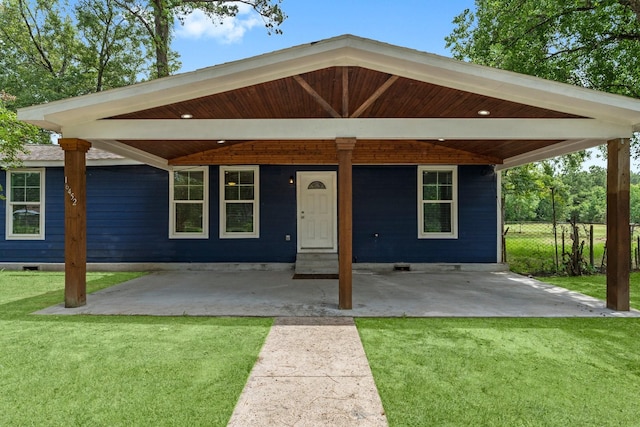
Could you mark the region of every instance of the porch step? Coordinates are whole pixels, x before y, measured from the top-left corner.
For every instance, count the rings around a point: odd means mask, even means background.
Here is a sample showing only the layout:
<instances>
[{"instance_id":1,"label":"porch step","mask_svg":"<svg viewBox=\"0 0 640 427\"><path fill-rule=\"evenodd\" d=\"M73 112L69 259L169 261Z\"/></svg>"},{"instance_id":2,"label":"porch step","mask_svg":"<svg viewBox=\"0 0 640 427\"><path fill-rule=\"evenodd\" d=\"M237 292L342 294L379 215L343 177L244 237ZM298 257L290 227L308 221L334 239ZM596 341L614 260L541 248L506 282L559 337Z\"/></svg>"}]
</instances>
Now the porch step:
<instances>
[{"instance_id":1,"label":"porch step","mask_svg":"<svg viewBox=\"0 0 640 427\"><path fill-rule=\"evenodd\" d=\"M339 269L338 258L338 253L298 253L296 257L295 270L295 274L338 274Z\"/></svg>"}]
</instances>

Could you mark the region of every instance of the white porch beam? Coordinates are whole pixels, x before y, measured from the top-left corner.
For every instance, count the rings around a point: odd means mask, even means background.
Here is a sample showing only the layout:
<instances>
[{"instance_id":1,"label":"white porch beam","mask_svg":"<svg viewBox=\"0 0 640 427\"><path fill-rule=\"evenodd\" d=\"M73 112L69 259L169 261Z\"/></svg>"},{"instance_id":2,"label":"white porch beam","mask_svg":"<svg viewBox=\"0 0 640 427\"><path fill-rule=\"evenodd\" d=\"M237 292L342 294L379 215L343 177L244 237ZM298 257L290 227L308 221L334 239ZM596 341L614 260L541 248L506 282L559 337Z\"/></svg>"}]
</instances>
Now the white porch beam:
<instances>
[{"instance_id":1,"label":"white porch beam","mask_svg":"<svg viewBox=\"0 0 640 427\"><path fill-rule=\"evenodd\" d=\"M519 166L530 163L548 159L559 156L595 147L606 143L606 140L594 139L581 139L583 140L571 141L566 141L536 150L520 155L505 159L503 163L504 164L496 165L496 170L503 170Z\"/></svg>"},{"instance_id":2,"label":"white porch beam","mask_svg":"<svg viewBox=\"0 0 640 427\"><path fill-rule=\"evenodd\" d=\"M112 141L96 139L89 139L93 147L126 157L126 158L138 161L160 169L167 170L171 169L166 159L159 157L133 147L128 146L117 141Z\"/></svg>"},{"instance_id":3,"label":"white porch beam","mask_svg":"<svg viewBox=\"0 0 640 427\"><path fill-rule=\"evenodd\" d=\"M527 139L560 140L592 139L605 140L631 136L633 126L611 123L593 119L506 119L478 118L474 119L242 119L202 120L101 120L64 127L62 132L66 138L82 138L88 140L190 140L194 139L215 140L219 139L234 140L275 140L334 139L347 135L361 139L436 139L441 138L457 140Z\"/></svg>"}]
</instances>

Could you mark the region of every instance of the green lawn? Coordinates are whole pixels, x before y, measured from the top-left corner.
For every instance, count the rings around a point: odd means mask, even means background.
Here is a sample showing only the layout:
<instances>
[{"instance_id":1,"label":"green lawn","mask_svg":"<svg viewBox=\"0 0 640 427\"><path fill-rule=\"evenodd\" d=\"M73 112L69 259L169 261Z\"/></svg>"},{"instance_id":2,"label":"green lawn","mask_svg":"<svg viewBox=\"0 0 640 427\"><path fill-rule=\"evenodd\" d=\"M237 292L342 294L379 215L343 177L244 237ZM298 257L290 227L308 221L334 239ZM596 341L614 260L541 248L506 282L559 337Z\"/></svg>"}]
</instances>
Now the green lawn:
<instances>
[{"instance_id":1,"label":"green lawn","mask_svg":"<svg viewBox=\"0 0 640 427\"><path fill-rule=\"evenodd\" d=\"M640 320L608 318L582 319L357 319L357 324L390 425L395 426L623 426L640 425L640 408L637 404L640 388Z\"/></svg>"},{"instance_id":2,"label":"green lawn","mask_svg":"<svg viewBox=\"0 0 640 427\"><path fill-rule=\"evenodd\" d=\"M178 426L188 425L225 426L229 419L272 323L272 319L244 319L128 316L41 316L28 313L60 302L63 298L63 273L5 272L0 273L0 425L12 426L25 425L51 426L68 425L113 426L135 425ZM131 273L88 273L88 293L137 276Z\"/></svg>"},{"instance_id":3,"label":"green lawn","mask_svg":"<svg viewBox=\"0 0 640 427\"><path fill-rule=\"evenodd\" d=\"M246 319L130 316L39 316L28 313L62 301L63 277L62 273L0 272L0 421L0 425L90 425L94 426L143 425L166 426L191 425L222 426L226 425L272 323L272 319ZM585 319L357 319L356 322L391 426L574 426L619 426L640 425L640 408L635 403L640 392L640 319L603 318ZM132 273L89 273L87 282L89 292L135 277ZM640 281L640 275L633 275L634 290ZM583 281L604 280L590 275Z\"/></svg>"},{"instance_id":4,"label":"green lawn","mask_svg":"<svg viewBox=\"0 0 640 427\"><path fill-rule=\"evenodd\" d=\"M585 294L602 300L606 300L606 275L591 275L589 276L565 277L547 277L539 278L539 280ZM632 308L640 309L640 273L635 272L630 274L630 304Z\"/></svg>"},{"instance_id":5,"label":"green lawn","mask_svg":"<svg viewBox=\"0 0 640 427\"><path fill-rule=\"evenodd\" d=\"M507 261L512 271L522 274L528 274L555 273L555 247L552 223L526 223L524 224L506 224L509 230L505 238L505 244L507 255ZM596 224L594 228L594 267L599 268L601 264L606 240L606 225ZM557 230L559 271L562 271L562 231L565 230L565 250L569 252L572 242L569 236L570 231L568 225L558 224ZM585 242L583 254L585 261L589 263L589 239L588 234L589 226L579 226L580 240ZM634 236L639 233L636 229Z\"/></svg>"}]
</instances>

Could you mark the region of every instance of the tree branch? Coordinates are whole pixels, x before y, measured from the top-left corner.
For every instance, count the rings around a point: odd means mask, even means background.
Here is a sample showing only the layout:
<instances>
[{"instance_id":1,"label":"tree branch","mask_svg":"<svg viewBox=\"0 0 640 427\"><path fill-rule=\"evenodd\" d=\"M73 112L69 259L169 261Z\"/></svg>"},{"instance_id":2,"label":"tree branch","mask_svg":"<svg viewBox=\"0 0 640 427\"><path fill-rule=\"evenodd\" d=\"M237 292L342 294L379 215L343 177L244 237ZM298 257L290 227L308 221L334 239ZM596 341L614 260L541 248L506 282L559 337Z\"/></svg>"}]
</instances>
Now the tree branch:
<instances>
[{"instance_id":1,"label":"tree branch","mask_svg":"<svg viewBox=\"0 0 640 427\"><path fill-rule=\"evenodd\" d=\"M596 8L593 6L583 6L565 10L555 15L549 16L536 24L530 27L523 33L519 36L505 39L504 41L506 45L511 47L517 42L524 38L526 35L530 34L539 28L543 27L556 20L574 13L590 11ZM496 40L492 40L492 44L497 42ZM545 18L543 14L540 18Z\"/></svg>"},{"instance_id":2,"label":"tree branch","mask_svg":"<svg viewBox=\"0 0 640 427\"><path fill-rule=\"evenodd\" d=\"M639 21L640 23L640 0L619 0L619 3L624 6L629 8L635 13L637 21Z\"/></svg>"},{"instance_id":3,"label":"tree branch","mask_svg":"<svg viewBox=\"0 0 640 427\"><path fill-rule=\"evenodd\" d=\"M55 75L55 71L52 65L48 59L46 53L39 42L40 39L42 38L36 24L36 31L38 35L37 39L34 34L34 31L30 24L29 19L30 17L35 23L36 21L30 9L24 4L23 0L19 0L19 5L20 13L26 26L28 30L29 36L33 43L39 53L42 63L45 67L50 73ZM29 13L29 18L25 13L25 7Z\"/></svg>"}]
</instances>

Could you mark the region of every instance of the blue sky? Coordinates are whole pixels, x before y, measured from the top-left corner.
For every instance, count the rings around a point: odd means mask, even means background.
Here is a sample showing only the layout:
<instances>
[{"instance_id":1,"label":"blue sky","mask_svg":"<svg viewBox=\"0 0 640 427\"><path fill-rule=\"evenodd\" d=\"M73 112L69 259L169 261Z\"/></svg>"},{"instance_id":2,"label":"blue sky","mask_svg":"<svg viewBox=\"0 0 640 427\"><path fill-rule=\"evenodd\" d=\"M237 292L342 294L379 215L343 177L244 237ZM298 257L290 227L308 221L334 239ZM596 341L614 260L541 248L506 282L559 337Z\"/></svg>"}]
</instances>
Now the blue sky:
<instances>
[{"instance_id":1,"label":"blue sky","mask_svg":"<svg viewBox=\"0 0 640 427\"><path fill-rule=\"evenodd\" d=\"M180 73L253 56L344 34L351 34L397 45L447 56L451 56L445 45L444 38L452 32L452 20L466 8L475 9L473 0L296 0L284 0L281 5L288 17L281 27L283 35L268 35L261 20L249 11L242 11L236 19L228 20L222 25L213 26L204 16L197 14L188 17L185 26L177 28L172 47L180 53L182 65Z\"/></svg>"}]
</instances>

